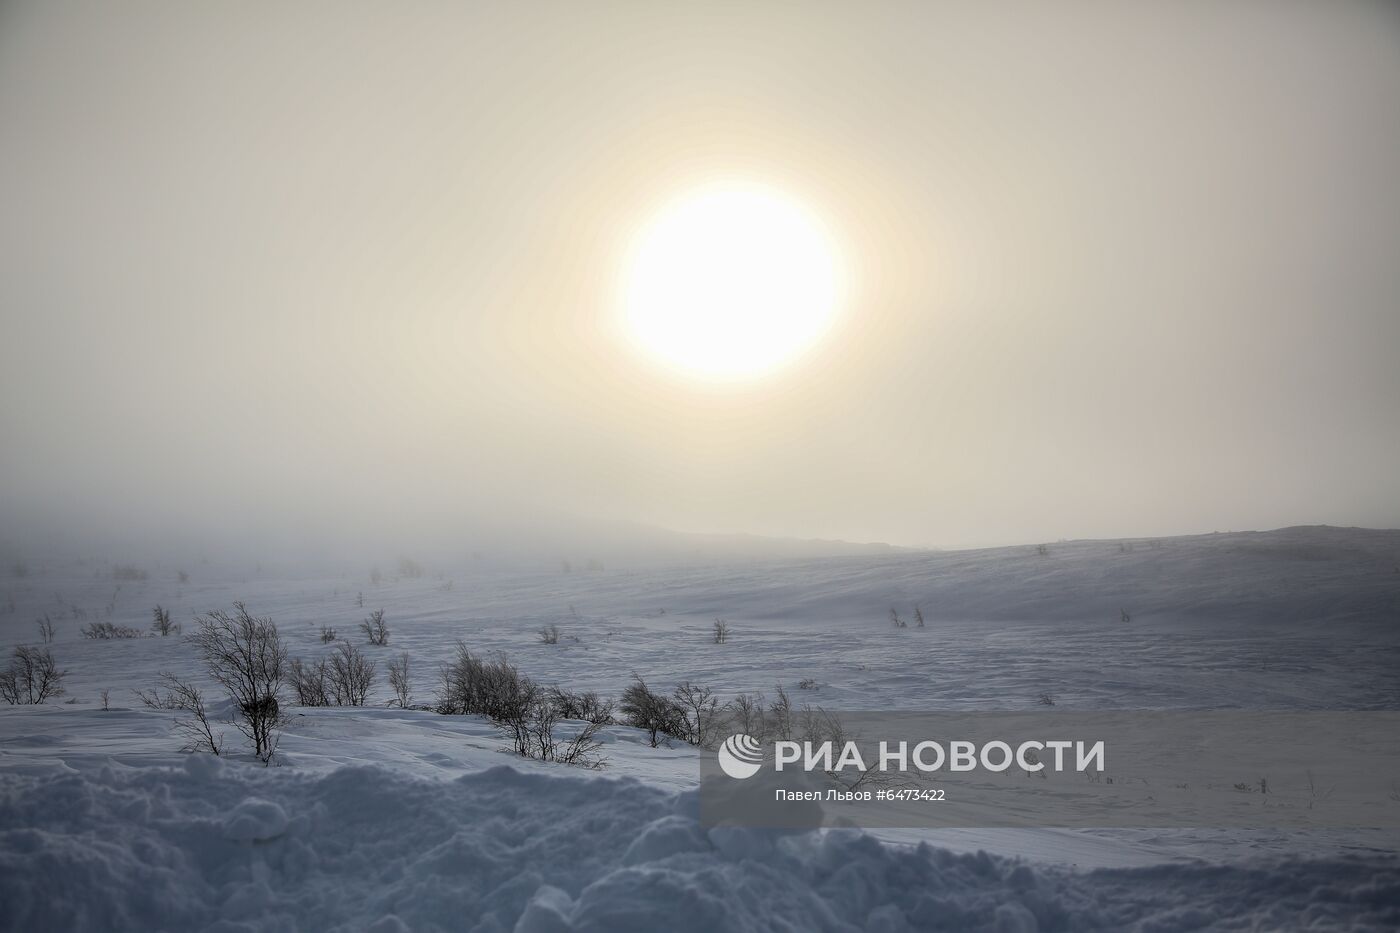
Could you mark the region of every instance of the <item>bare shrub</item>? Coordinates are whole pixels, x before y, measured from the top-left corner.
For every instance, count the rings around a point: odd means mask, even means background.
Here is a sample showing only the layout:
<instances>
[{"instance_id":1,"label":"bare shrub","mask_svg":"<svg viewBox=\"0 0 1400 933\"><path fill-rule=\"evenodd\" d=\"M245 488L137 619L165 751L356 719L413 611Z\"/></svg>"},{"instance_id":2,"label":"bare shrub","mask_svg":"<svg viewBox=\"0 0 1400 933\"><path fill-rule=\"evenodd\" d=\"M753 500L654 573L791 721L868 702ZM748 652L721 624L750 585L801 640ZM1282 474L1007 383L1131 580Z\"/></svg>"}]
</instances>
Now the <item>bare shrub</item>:
<instances>
[{"instance_id":1,"label":"bare shrub","mask_svg":"<svg viewBox=\"0 0 1400 933\"><path fill-rule=\"evenodd\" d=\"M223 751L223 735L213 730L206 702L201 690L193 684L165 671L160 675L157 687L148 692L135 691L138 698L149 708L163 710L173 710L188 713L189 717L176 717L174 721L174 731L185 739L182 751L206 751L217 756ZM104 705L107 699L104 691Z\"/></svg>"},{"instance_id":2,"label":"bare shrub","mask_svg":"<svg viewBox=\"0 0 1400 933\"><path fill-rule=\"evenodd\" d=\"M925 628L925 620L920 607L917 603L914 609L914 614L917 628Z\"/></svg>"},{"instance_id":3,"label":"bare shrub","mask_svg":"<svg viewBox=\"0 0 1400 933\"><path fill-rule=\"evenodd\" d=\"M387 646L389 639L389 631L385 621L383 608L373 611L361 624L361 630L365 632L370 644L374 646Z\"/></svg>"},{"instance_id":4,"label":"bare shrub","mask_svg":"<svg viewBox=\"0 0 1400 933\"><path fill-rule=\"evenodd\" d=\"M327 680L335 705L358 707L365 705L369 693L372 688L377 665L369 660L350 644L341 642L327 661Z\"/></svg>"},{"instance_id":5,"label":"bare shrub","mask_svg":"<svg viewBox=\"0 0 1400 933\"><path fill-rule=\"evenodd\" d=\"M767 734L775 740L790 741L793 737L793 705L789 696L781 685L776 686L777 698L770 704L765 722Z\"/></svg>"},{"instance_id":6,"label":"bare shrub","mask_svg":"<svg viewBox=\"0 0 1400 933\"><path fill-rule=\"evenodd\" d=\"M185 571L182 570L177 572L177 578L179 583L183 585L189 583L189 574Z\"/></svg>"},{"instance_id":7,"label":"bare shrub","mask_svg":"<svg viewBox=\"0 0 1400 933\"><path fill-rule=\"evenodd\" d=\"M1057 704L1053 696L1047 692L1043 692L1038 695L1037 701L1040 705L1047 706L1053 706Z\"/></svg>"},{"instance_id":8,"label":"bare shrub","mask_svg":"<svg viewBox=\"0 0 1400 933\"><path fill-rule=\"evenodd\" d=\"M289 670L290 679L298 705L308 707L323 707L332 705L332 699L329 683L327 660L321 659L309 664L303 662L298 658L290 661Z\"/></svg>"},{"instance_id":9,"label":"bare shrub","mask_svg":"<svg viewBox=\"0 0 1400 933\"><path fill-rule=\"evenodd\" d=\"M49 615L47 613L41 618L35 621L40 634L42 642L46 644L52 643L54 635L54 627Z\"/></svg>"},{"instance_id":10,"label":"bare shrub","mask_svg":"<svg viewBox=\"0 0 1400 933\"><path fill-rule=\"evenodd\" d=\"M1131 614L1125 609L1120 609L1120 617L1122 623L1130 623L1132 618Z\"/></svg>"},{"instance_id":11,"label":"bare shrub","mask_svg":"<svg viewBox=\"0 0 1400 933\"><path fill-rule=\"evenodd\" d=\"M148 577L147 571L135 565L117 565L112 568L111 575L112 579L126 581L145 581Z\"/></svg>"},{"instance_id":12,"label":"bare shrub","mask_svg":"<svg viewBox=\"0 0 1400 933\"><path fill-rule=\"evenodd\" d=\"M730 625L727 620L720 619L716 619L713 624L712 631L714 643L719 644L725 643L728 639L731 629Z\"/></svg>"},{"instance_id":13,"label":"bare shrub","mask_svg":"<svg viewBox=\"0 0 1400 933\"><path fill-rule=\"evenodd\" d=\"M634 674L634 682L627 687L622 695L619 708L627 724L647 732L651 746L656 747L668 737L686 740L690 727L684 711L678 703L670 697L652 691L640 676Z\"/></svg>"},{"instance_id":14,"label":"bare shrub","mask_svg":"<svg viewBox=\"0 0 1400 933\"><path fill-rule=\"evenodd\" d=\"M603 724L584 721L575 722L573 734L562 741L555 733L564 718L553 704L544 699L538 698L508 718L497 721L497 726L510 738L516 755L542 761L555 762L593 769L601 768L605 762L595 754L602 744L596 737Z\"/></svg>"},{"instance_id":15,"label":"bare shrub","mask_svg":"<svg viewBox=\"0 0 1400 933\"><path fill-rule=\"evenodd\" d=\"M541 643L548 645L554 645L558 644L560 636L560 631L557 625L550 625L539 629L538 634Z\"/></svg>"},{"instance_id":16,"label":"bare shrub","mask_svg":"<svg viewBox=\"0 0 1400 933\"><path fill-rule=\"evenodd\" d=\"M237 602L233 616L219 609L197 618L197 629L191 639L210 676L227 691L235 706L235 724L253 745L255 757L267 764L274 754L283 719L279 703L279 694L289 666L285 647L272 619L252 617L243 603Z\"/></svg>"},{"instance_id":17,"label":"bare shrub","mask_svg":"<svg viewBox=\"0 0 1400 933\"><path fill-rule=\"evenodd\" d=\"M761 692L752 694L738 694L730 705L732 711L731 720L735 726L734 730L761 739L766 735L765 718L766 699Z\"/></svg>"},{"instance_id":18,"label":"bare shrub","mask_svg":"<svg viewBox=\"0 0 1400 933\"><path fill-rule=\"evenodd\" d=\"M463 643L457 642L457 656L441 670L442 685L439 692L439 711L448 714L470 714L483 715L498 721L507 721L520 716L536 698L537 688L529 678L522 674L503 655L490 660L472 655Z\"/></svg>"},{"instance_id":19,"label":"bare shrub","mask_svg":"<svg viewBox=\"0 0 1400 933\"><path fill-rule=\"evenodd\" d=\"M707 748L713 744L720 723L722 706L718 697L712 688L686 681L676 686L671 697L681 711L685 726L685 734L681 737L691 744Z\"/></svg>"},{"instance_id":20,"label":"bare shrub","mask_svg":"<svg viewBox=\"0 0 1400 933\"><path fill-rule=\"evenodd\" d=\"M326 625L322 625L319 632L319 636L321 643L328 644L335 641L337 634L335 629Z\"/></svg>"},{"instance_id":21,"label":"bare shrub","mask_svg":"<svg viewBox=\"0 0 1400 933\"><path fill-rule=\"evenodd\" d=\"M891 607L889 614L894 628L907 628L907 623L900 618L896 609Z\"/></svg>"},{"instance_id":22,"label":"bare shrub","mask_svg":"<svg viewBox=\"0 0 1400 933\"><path fill-rule=\"evenodd\" d=\"M67 672L59 670L49 649L26 646L16 647L9 668L0 672L0 695L9 705L40 705L47 699L64 694L62 681Z\"/></svg>"},{"instance_id":23,"label":"bare shrub","mask_svg":"<svg viewBox=\"0 0 1400 933\"><path fill-rule=\"evenodd\" d=\"M119 626L107 621L91 622L81 630L85 638L101 640L140 638L144 633L138 629L126 626Z\"/></svg>"},{"instance_id":24,"label":"bare shrub","mask_svg":"<svg viewBox=\"0 0 1400 933\"><path fill-rule=\"evenodd\" d=\"M109 711L110 707L109 703L110 697L110 691L107 689L103 689L100 693L103 711Z\"/></svg>"},{"instance_id":25,"label":"bare shrub","mask_svg":"<svg viewBox=\"0 0 1400 933\"><path fill-rule=\"evenodd\" d=\"M407 558L401 558L398 563L398 576L408 579L420 579L423 575L423 568L417 561Z\"/></svg>"},{"instance_id":26,"label":"bare shrub","mask_svg":"<svg viewBox=\"0 0 1400 933\"><path fill-rule=\"evenodd\" d=\"M819 684L815 679L808 677L797 682L797 687L802 690L815 690L819 689Z\"/></svg>"},{"instance_id":27,"label":"bare shrub","mask_svg":"<svg viewBox=\"0 0 1400 933\"><path fill-rule=\"evenodd\" d=\"M180 625L172 623L170 611L158 605L153 610L152 630L163 637L180 631Z\"/></svg>"},{"instance_id":28,"label":"bare shrub","mask_svg":"<svg viewBox=\"0 0 1400 933\"><path fill-rule=\"evenodd\" d=\"M594 692L577 693L555 686L548 689L547 699L559 713L562 719L585 721L599 725L606 725L612 723L614 708L611 700L601 698Z\"/></svg>"},{"instance_id":29,"label":"bare shrub","mask_svg":"<svg viewBox=\"0 0 1400 933\"><path fill-rule=\"evenodd\" d=\"M397 658L389 661L387 665L389 684L395 695L391 705L396 704L401 708L407 709L410 705L411 697L410 663L408 654L404 653Z\"/></svg>"}]
</instances>

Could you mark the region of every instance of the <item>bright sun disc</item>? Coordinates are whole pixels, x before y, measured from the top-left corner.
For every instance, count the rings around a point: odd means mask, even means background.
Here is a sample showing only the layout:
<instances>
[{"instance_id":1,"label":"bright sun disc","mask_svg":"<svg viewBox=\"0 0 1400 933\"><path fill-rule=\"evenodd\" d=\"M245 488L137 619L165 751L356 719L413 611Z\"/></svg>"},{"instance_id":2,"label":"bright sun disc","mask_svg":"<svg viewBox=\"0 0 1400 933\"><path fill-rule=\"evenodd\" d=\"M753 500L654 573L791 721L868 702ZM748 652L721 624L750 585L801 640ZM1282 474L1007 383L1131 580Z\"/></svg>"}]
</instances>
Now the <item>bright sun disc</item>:
<instances>
[{"instance_id":1,"label":"bright sun disc","mask_svg":"<svg viewBox=\"0 0 1400 933\"><path fill-rule=\"evenodd\" d=\"M664 363L693 375L718 379L739 379L760 375L788 362L815 343L829 327L836 312L840 289L836 251L821 223L798 203L764 187L727 185L702 188L669 204L638 234L626 267L623 311L629 338Z\"/></svg>"}]
</instances>

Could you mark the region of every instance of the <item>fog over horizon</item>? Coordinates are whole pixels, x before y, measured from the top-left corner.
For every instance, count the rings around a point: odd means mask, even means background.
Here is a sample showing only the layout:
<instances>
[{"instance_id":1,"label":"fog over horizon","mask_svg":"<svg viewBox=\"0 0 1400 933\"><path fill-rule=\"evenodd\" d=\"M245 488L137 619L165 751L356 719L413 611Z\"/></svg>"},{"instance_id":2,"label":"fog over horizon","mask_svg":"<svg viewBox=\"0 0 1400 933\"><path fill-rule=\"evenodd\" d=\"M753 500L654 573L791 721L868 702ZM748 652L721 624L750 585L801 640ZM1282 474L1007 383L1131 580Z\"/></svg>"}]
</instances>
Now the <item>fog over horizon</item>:
<instances>
[{"instance_id":1,"label":"fog over horizon","mask_svg":"<svg viewBox=\"0 0 1400 933\"><path fill-rule=\"evenodd\" d=\"M637 528L950 547L1275 528L1306 523L1400 528L1400 17L1381 4L1044 5L812 4L798 17L789 5L460 5L0 2L0 556L50 548L85 554L200 552L200 548L328 554L463 553L509 541L572 541L607 527L624 540ZM619 279L630 240L662 203L712 179L752 180L799 200L830 229L849 283L830 331L797 360L751 380L715 384L670 370L639 353L618 328Z\"/></svg>"}]
</instances>

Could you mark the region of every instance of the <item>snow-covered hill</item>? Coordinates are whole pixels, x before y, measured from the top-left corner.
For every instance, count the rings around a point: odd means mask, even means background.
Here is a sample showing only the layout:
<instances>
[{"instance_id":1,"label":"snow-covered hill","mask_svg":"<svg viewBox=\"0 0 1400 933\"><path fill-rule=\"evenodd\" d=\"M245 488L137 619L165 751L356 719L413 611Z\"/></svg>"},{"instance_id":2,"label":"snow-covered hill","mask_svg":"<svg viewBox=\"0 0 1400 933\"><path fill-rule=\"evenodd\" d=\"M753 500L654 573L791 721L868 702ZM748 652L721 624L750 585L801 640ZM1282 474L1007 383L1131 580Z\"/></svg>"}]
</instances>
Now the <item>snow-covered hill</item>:
<instances>
[{"instance_id":1,"label":"snow-covered hill","mask_svg":"<svg viewBox=\"0 0 1400 933\"><path fill-rule=\"evenodd\" d=\"M152 565L34 560L0 584L0 652L38 642L37 618L49 617L68 694L41 707L0 707L0 928L13 929L699 929L1156 929L1394 928L1400 921L1400 841L1377 833L1295 835L1214 831L974 831L794 834L702 829L695 818L696 755L686 747L651 749L636 730L614 725L604 733L607 768L595 774L513 758L488 721L385 708L384 661L406 652L419 702L432 702L437 668L458 638L480 653L504 652L535 680L617 696L635 671L664 688L687 678L729 693L784 687L806 701L837 709L1030 709L1045 692L1063 709L1153 708L1400 709L1400 532L1297 527L1271 532L1128 541L1085 541L958 552L913 552L730 564L523 573L429 565L420 577L347 571L311 577L272 566ZM180 621L238 600L276 621L296 657L324 656L319 627L329 624L381 663L372 708L295 710L274 766L180 754L166 713L141 708L133 696L166 670L195 675L194 651L180 637L86 640L79 630L94 620L147 628L156 603ZM391 629L390 646L371 649L355 627L369 610L383 607ZM714 645L709 628L717 616L732 623L731 641ZM557 624L561 643L541 644L536 629ZM891 625L893 607L912 627Z\"/></svg>"}]
</instances>

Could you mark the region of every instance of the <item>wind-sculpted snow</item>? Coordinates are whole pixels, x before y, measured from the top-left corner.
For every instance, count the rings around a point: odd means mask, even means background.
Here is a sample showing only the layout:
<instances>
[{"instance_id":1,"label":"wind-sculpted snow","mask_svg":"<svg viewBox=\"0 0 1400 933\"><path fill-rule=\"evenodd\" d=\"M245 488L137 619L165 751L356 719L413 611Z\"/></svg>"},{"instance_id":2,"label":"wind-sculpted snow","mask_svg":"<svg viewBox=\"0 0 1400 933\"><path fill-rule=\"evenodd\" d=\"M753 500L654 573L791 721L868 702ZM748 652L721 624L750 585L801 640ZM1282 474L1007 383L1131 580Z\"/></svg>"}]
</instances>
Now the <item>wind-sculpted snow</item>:
<instances>
[{"instance_id":1,"label":"wind-sculpted snow","mask_svg":"<svg viewBox=\"0 0 1400 933\"><path fill-rule=\"evenodd\" d=\"M677 794L626 779L529 773L502 766L450 780L427 779L375 767L343 767L323 774L258 768L192 755L180 768L107 766L76 771L56 763L43 774L0 774L0 927L11 930L337 930L666 931L767 930L998 930L1394 929L1400 922L1400 865L1392 858L1219 865L1173 865L1076 873L978 854L960 855L927 846L890 846L857 832L785 833L727 828L704 831L696 820L694 792Z\"/></svg>"}]
</instances>

